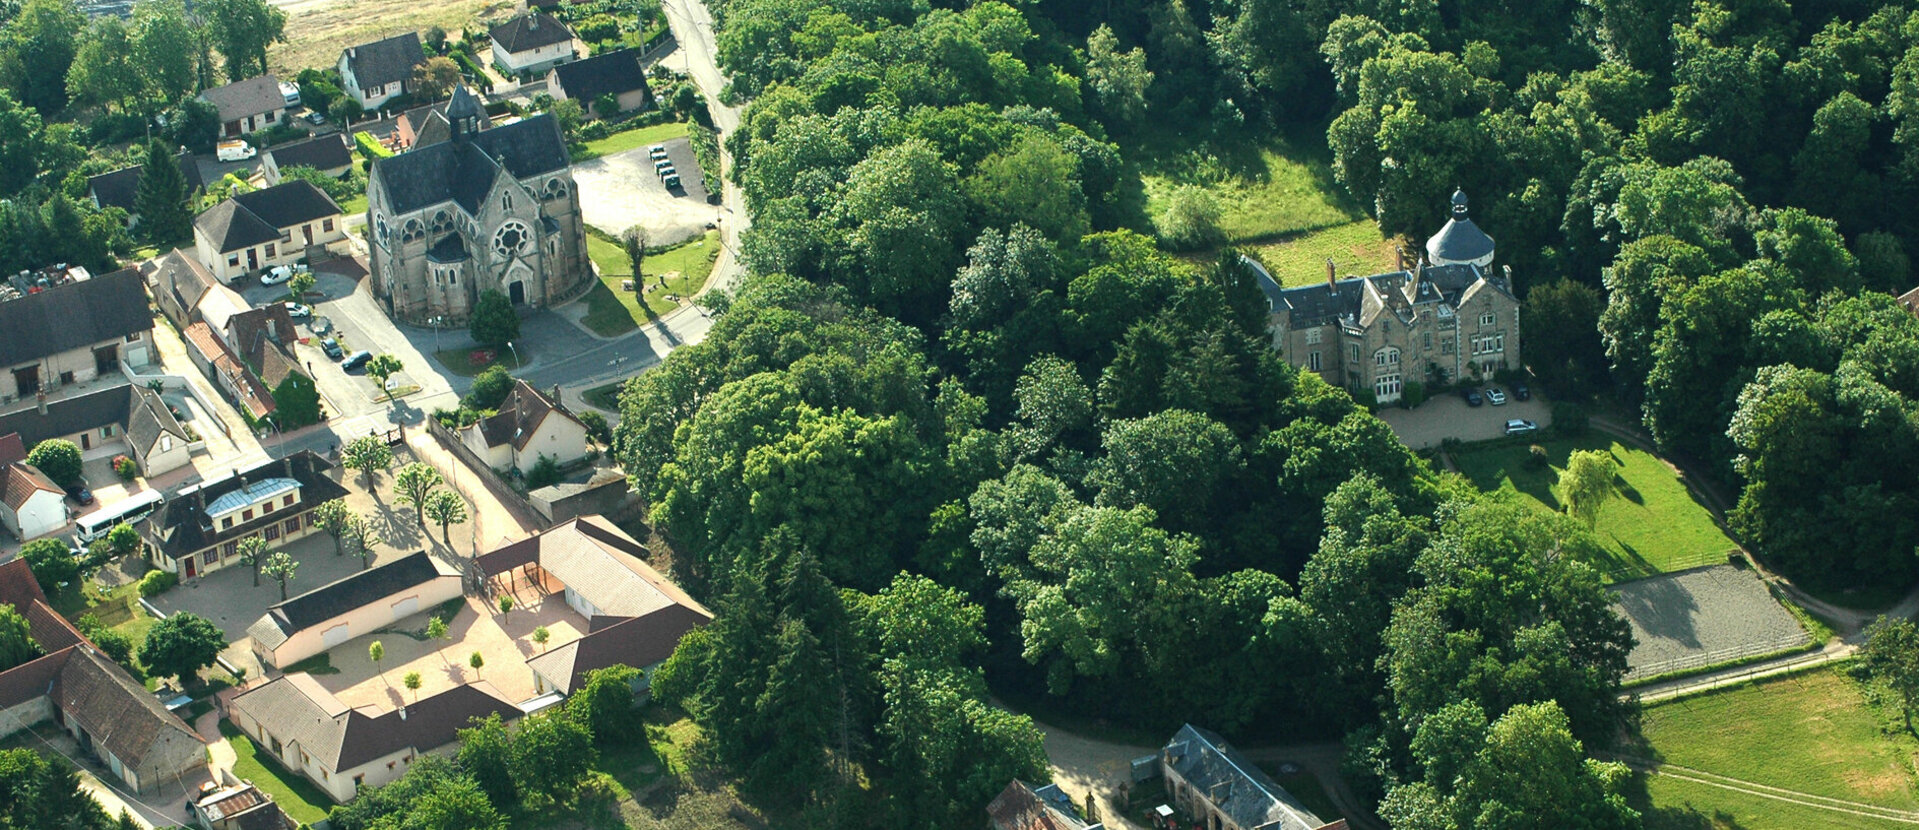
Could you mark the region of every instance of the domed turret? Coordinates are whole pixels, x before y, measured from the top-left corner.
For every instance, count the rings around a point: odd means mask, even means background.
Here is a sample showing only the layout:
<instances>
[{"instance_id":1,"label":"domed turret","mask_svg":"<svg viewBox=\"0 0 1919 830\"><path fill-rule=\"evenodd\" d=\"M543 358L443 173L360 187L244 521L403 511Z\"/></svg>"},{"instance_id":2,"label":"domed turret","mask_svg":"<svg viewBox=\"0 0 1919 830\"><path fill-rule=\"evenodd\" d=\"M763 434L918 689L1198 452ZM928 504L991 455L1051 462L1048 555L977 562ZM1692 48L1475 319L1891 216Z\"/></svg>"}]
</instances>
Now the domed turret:
<instances>
[{"instance_id":1,"label":"domed turret","mask_svg":"<svg viewBox=\"0 0 1919 830\"><path fill-rule=\"evenodd\" d=\"M1451 199L1451 218L1440 231L1428 240L1426 247L1428 261L1435 265L1469 264L1484 267L1490 264L1494 256L1494 240L1474 225L1468 214L1468 200L1463 190L1456 190Z\"/></svg>"}]
</instances>

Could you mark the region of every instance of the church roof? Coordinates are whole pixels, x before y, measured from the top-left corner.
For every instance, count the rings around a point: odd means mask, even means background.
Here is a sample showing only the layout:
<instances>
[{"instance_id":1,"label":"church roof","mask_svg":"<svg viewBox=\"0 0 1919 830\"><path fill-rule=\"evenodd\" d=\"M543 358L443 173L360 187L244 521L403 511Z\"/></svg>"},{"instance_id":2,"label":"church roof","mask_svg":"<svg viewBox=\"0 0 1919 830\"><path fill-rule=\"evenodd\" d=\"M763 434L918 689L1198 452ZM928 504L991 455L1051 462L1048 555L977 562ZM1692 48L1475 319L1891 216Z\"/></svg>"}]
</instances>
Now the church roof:
<instances>
[{"instance_id":1,"label":"church roof","mask_svg":"<svg viewBox=\"0 0 1919 830\"><path fill-rule=\"evenodd\" d=\"M1489 261L1494 251L1494 241L1474 224L1468 215L1467 199L1463 191L1456 190L1452 198L1451 218L1441 230L1426 243L1428 258L1436 264L1465 263L1486 264L1482 260Z\"/></svg>"},{"instance_id":2,"label":"church roof","mask_svg":"<svg viewBox=\"0 0 1919 830\"><path fill-rule=\"evenodd\" d=\"M395 214L404 214L446 201L456 201L471 214L485 197L499 168L517 179L527 179L543 173L565 169L569 163L568 150L556 123L550 115L543 114L521 121L467 135L460 140L417 146L409 152L374 162L373 177L384 190Z\"/></svg>"}]
</instances>

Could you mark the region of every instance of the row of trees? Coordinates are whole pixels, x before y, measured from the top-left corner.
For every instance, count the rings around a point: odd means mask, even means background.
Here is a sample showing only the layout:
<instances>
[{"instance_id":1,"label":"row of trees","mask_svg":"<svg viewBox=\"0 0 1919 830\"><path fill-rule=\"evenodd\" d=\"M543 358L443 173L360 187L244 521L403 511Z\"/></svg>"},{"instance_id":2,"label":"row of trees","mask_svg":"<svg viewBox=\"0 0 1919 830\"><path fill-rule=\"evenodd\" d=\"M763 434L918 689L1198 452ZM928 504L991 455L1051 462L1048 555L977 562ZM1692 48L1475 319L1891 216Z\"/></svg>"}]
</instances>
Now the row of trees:
<instances>
[{"instance_id":1,"label":"row of trees","mask_svg":"<svg viewBox=\"0 0 1919 830\"><path fill-rule=\"evenodd\" d=\"M181 0L141 0L133 5L129 19L107 14L89 19L72 0L26 0L0 15L0 83L17 100L51 119L75 103L149 116L215 84L222 69L227 80L241 80L266 72L266 48L284 38L286 13L261 0L199 0L188 10Z\"/></svg>"}]
</instances>

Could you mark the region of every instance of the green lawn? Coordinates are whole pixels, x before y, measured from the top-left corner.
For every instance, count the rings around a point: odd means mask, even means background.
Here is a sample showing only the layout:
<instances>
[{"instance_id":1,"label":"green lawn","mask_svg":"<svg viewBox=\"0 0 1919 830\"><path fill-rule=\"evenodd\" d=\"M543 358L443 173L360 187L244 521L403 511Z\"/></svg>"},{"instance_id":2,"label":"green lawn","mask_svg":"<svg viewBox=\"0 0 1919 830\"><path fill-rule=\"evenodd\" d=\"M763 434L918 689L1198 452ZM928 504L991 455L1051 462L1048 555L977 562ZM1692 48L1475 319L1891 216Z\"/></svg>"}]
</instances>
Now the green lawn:
<instances>
[{"instance_id":1,"label":"green lawn","mask_svg":"<svg viewBox=\"0 0 1919 830\"><path fill-rule=\"evenodd\" d=\"M1829 669L1743 686L1721 692L1647 707L1642 716L1640 746L1628 752L1700 771L1787 790L1908 811L1919 809L1909 762L1919 745L1910 735L1889 733L1854 681L1839 670ZM1645 778L1646 792L1640 795L1649 830L1720 828L1748 830L1800 830L1804 828L1871 828L1905 826L1840 812L1810 808L1713 786L1654 775Z\"/></svg>"},{"instance_id":2,"label":"green lawn","mask_svg":"<svg viewBox=\"0 0 1919 830\"><path fill-rule=\"evenodd\" d=\"M624 387L623 381L592 388L582 395L588 404L608 412L617 413L620 408L619 397Z\"/></svg>"},{"instance_id":3,"label":"green lawn","mask_svg":"<svg viewBox=\"0 0 1919 830\"><path fill-rule=\"evenodd\" d=\"M605 138L585 143L584 151L571 154L575 163L677 138L685 137L687 133L687 124L683 122L669 122L663 124L615 133Z\"/></svg>"},{"instance_id":4,"label":"green lawn","mask_svg":"<svg viewBox=\"0 0 1919 830\"><path fill-rule=\"evenodd\" d=\"M1325 280L1325 261L1333 260L1340 278L1350 275L1369 275L1388 271L1396 268L1395 240L1383 237L1372 219L1359 220L1292 236L1283 240L1252 245L1253 249L1280 283L1288 287L1311 284ZM1409 258L1419 253L1409 247Z\"/></svg>"},{"instance_id":5,"label":"green lawn","mask_svg":"<svg viewBox=\"0 0 1919 830\"><path fill-rule=\"evenodd\" d=\"M237 755L233 771L235 776L248 780L271 796L291 818L303 824L309 824L323 820L332 803L330 798L314 784L287 770L229 721L222 719L218 725Z\"/></svg>"},{"instance_id":6,"label":"green lawn","mask_svg":"<svg viewBox=\"0 0 1919 830\"><path fill-rule=\"evenodd\" d=\"M1571 451L1595 449L1609 451L1618 467L1615 482L1619 495L1606 503L1594 528L1612 561L1593 563L1615 581L1723 562L1736 545L1716 525L1710 512L1693 497L1676 475L1659 457L1596 434L1579 439L1543 441L1551 466L1547 469L1533 469L1527 444L1515 443L1455 452L1452 457L1460 470L1484 491L1513 490L1519 498L1543 511L1562 509L1553 489Z\"/></svg>"},{"instance_id":7,"label":"green lawn","mask_svg":"<svg viewBox=\"0 0 1919 830\"><path fill-rule=\"evenodd\" d=\"M1348 224L1366 217L1334 183L1323 125L1306 125L1286 135L1249 130L1204 135L1167 128L1150 130L1125 144L1124 155L1138 161L1147 219L1157 222L1174 190L1186 184L1208 188L1222 207L1221 227L1230 243L1259 241Z\"/></svg>"},{"instance_id":8,"label":"green lawn","mask_svg":"<svg viewBox=\"0 0 1919 830\"><path fill-rule=\"evenodd\" d=\"M601 271L601 285L591 290L587 296L589 310L584 323L603 336L612 336L631 330L641 322L673 310L680 304L668 296L691 297L697 293L710 275L720 249L718 231L707 231L701 238L646 257L642 267L646 275L645 310L633 292L623 290L623 282L630 278L631 267L621 246L594 235L588 235L588 253ZM657 280L663 275L668 275L663 288Z\"/></svg>"},{"instance_id":9,"label":"green lawn","mask_svg":"<svg viewBox=\"0 0 1919 830\"><path fill-rule=\"evenodd\" d=\"M473 349L462 348L442 350L434 353L435 360L454 374L466 377L472 377L489 367L495 365L503 366L510 371L519 369L523 364L514 350L477 348ZM476 353L485 354L491 352L491 358L476 362L473 358Z\"/></svg>"},{"instance_id":10,"label":"green lawn","mask_svg":"<svg viewBox=\"0 0 1919 830\"><path fill-rule=\"evenodd\" d=\"M340 203L343 215L349 219L357 215L362 215L367 211L368 203L367 196L363 193Z\"/></svg>"}]
</instances>

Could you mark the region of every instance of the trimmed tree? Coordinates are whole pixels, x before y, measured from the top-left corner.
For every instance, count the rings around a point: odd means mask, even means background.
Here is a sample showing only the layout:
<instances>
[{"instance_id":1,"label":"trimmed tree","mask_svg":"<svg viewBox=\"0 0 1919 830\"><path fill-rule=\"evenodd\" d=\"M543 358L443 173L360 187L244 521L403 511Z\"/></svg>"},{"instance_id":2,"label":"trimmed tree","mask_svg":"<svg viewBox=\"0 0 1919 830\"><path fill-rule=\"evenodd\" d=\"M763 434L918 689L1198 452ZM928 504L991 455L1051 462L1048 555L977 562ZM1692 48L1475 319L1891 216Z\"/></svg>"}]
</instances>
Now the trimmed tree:
<instances>
[{"instance_id":1,"label":"trimmed tree","mask_svg":"<svg viewBox=\"0 0 1919 830\"><path fill-rule=\"evenodd\" d=\"M352 543L355 556L362 560L362 570L368 569L375 555L371 537L372 531L371 527L365 518L357 514L353 514L347 533L347 537Z\"/></svg>"},{"instance_id":2,"label":"trimmed tree","mask_svg":"<svg viewBox=\"0 0 1919 830\"><path fill-rule=\"evenodd\" d=\"M388 401L392 401L392 390L387 387L387 381L394 375L403 370L404 364L398 357L390 353L382 353L373 357L366 366L366 371L369 376L374 378L380 383L383 393Z\"/></svg>"},{"instance_id":3,"label":"trimmed tree","mask_svg":"<svg viewBox=\"0 0 1919 830\"><path fill-rule=\"evenodd\" d=\"M378 668L383 661L385 654L384 644L377 640L370 643L368 647L368 657L376 666L376 672L378 670L384 683L385 681L383 671ZM390 687L390 683L386 684Z\"/></svg>"},{"instance_id":4,"label":"trimmed tree","mask_svg":"<svg viewBox=\"0 0 1919 830\"><path fill-rule=\"evenodd\" d=\"M445 544L451 549L449 525L467 522L467 513L465 501L456 493L443 489L435 491L429 495L423 508L425 516L441 527Z\"/></svg>"},{"instance_id":5,"label":"trimmed tree","mask_svg":"<svg viewBox=\"0 0 1919 830\"><path fill-rule=\"evenodd\" d=\"M429 619L425 632L427 639L436 643L448 639L449 630L446 621L437 615ZM443 649L436 648L441 654L444 661L450 666L450 661L445 657Z\"/></svg>"},{"instance_id":6,"label":"trimmed tree","mask_svg":"<svg viewBox=\"0 0 1919 830\"><path fill-rule=\"evenodd\" d=\"M189 612L181 612L160 621L149 630L138 654L138 659L152 674L173 676L183 681L212 664L226 645L223 632L208 619Z\"/></svg>"},{"instance_id":7,"label":"trimmed tree","mask_svg":"<svg viewBox=\"0 0 1919 830\"><path fill-rule=\"evenodd\" d=\"M141 228L147 238L159 243L166 243L189 239L192 232L192 214L187 203L188 196L187 185L176 156L163 141L156 139L148 143L135 197L135 211L140 218Z\"/></svg>"},{"instance_id":8,"label":"trimmed tree","mask_svg":"<svg viewBox=\"0 0 1919 830\"><path fill-rule=\"evenodd\" d=\"M288 598L287 585L294 577L300 563L289 554L283 551L276 551L269 556L268 561L263 567L265 573L278 582L282 602Z\"/></svg>"},{"instance_id":9,"label":"trimmed tree","mask_svg":"<svg viewBox=\"0 0 1919 830\"><path fill-rule=\"evenodd\" d=\"M325 532L333 538L336 544L336 556L344 554L343 538L348 530L352 514L343 499L337 498L322 503L313 509L312 516Z\"/></svg>"},{"instance_id":10,"label":"trimmed tree","mask_svg":"<svg viewBox=\"0 0 1919 830\"><path fill-rule=\"evenodd\" d=\"M482 653L478 651L473 651L470 656L468 662L469 666L476 672L476 679L485 663Z\"/></svg>"},{"instance_id":11,"label":"trimmed tree","mask_svg":"<svg viewBox=\"0 0 1919 830\"><path fill-rule=\"evenodd\" d=\"M412 693L416 704L418 697L417 692L421 688L422 682L422 677L419 671L409 671L403 675L403 685Z\"/></svg>"},{"instance_id":12,"label":"trimmed tree","mask_svg":"<svg viewBox=\"0 0 1919 830\"><path fill-rule=\"evenodd\" d=\"M542 654L545 652L545 647L550 638L550 631L544 626L538 626L532 633L532 638L535 643L541 647Z\"/></svg>"},{"instance_id":13,"label":"trimmed tree","mask_svg":"<svg viewBox=\"0 0 1919 830\"><path fill-rule=\"evenodd\" d=\"M398 501L414 507L416 511L416 522L420 528L425 529L427 499L443 484L443 479L436 469L424 462L413 462L402 467L395 476L395 489Z\"/></svg>"},{"instance_id":14,"label":"trimmed tree","mask_svg":"<svg viewBox=\"0 0 1919 830\"><path fill-rule=\"evenodd\" d=\"M71 441L63 439L48 439L40 442L33 447L26 460L61 487L71 486L82 480L82 459L79 447Z\"/></svg>"},{"instance_id":15,"label":"trimmed tree","mask_svg":"<svg viewBox=\"0 0 1919 830\"><path fill-rule=\"evenodd\" d=\"M240 541L238 545L238 552L240 560L252 569L253 585L257 588L262 570L268 560L268 543L259 536L250 536Z\"/></svg>"},{"instance_id":16,"label":"trimmed tree","mask_svg":"<svg viewBox=\"0 0 1919 830\"><path fill-rule=\"evenodd\" d=\"M481 293L475 306L469 325L469 332L475 341L489 347L498 348L519 337L520 331L519 319L507 296L496 290L489 290Z\"/></svg>"},{"instance_id":17,"label":"trimmed tree","mask_svg":"<svg viewBox=\"0 0 1919 830\"><path fill-rule=\"evenodd\" d=\"M41 656L45 652L33 638L28 620L11 605L0 605L0 673Z\"/></svg>"},{"instance_id":18,"label":"trimmed tree","mask_svg":"<svg viewBox=\"0 0 1919 830\"><path fill-rule=\"evenodd\" d=\"M375 471L387 469L392 463L393 455L389 447L378 437L370 435L358 438L348 443L342 452L343 463L347 468L360 471L363 475L366 489L373 490L373 475Z\"/></svg>"}]
</instances>

